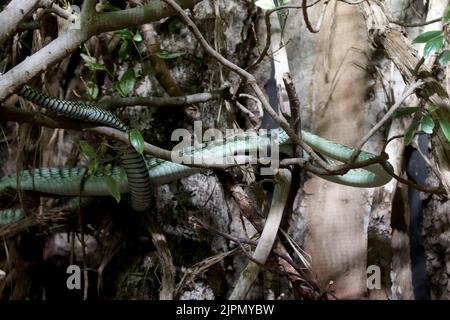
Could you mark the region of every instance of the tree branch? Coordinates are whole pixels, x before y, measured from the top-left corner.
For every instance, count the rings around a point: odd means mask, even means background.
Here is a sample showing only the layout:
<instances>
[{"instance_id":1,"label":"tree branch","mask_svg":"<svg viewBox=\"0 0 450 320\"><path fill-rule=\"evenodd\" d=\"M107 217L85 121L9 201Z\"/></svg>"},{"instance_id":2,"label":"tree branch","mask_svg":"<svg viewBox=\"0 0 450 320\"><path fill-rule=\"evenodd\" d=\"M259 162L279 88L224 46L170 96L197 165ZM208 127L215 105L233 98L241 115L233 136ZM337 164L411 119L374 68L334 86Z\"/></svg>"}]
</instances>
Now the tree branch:
<instances>
[{"instance_id":1,"label":"tree branch","mask_svg":"<svg viewBox=\"0 0 450 320\"><path fill-rule=\"evenodd\" d=\"M429 21L417 23L405 23L398 21L389 21L392 23L406 28L407 27L411 28L414 27L419 27L431 24L438 22L442 20L442 17L441 17Z\"/></svg>"},{"instance_id":2,"label":"tree branch","mask_svg":"<svg viewBox=\"0 0 450 320\"><path fill-rule=\"evenodd\" d=\"M155 1L151 3L140 7L117 11L101 13L96 16L91 27L90 25L91 32L96 34L109 31L130 27L136 26L158 20L164 17L170 16L174 14L175 10L159 1ZM179 5L184 8L190 8L203 0L178 0Z\"/></svg>"},{"instance_id":3,"label":"tree branch","mask_svg":"<svg viewBox=\"0 0 450 320\"><path fill-rule=\"evenodd\" d=\"M25 16L35 9L39 5L40 0L30 0L26 1L20 0L12 0L0 14L0 45L7 39L14 34L18 27L20 22L25 18Z\"/></svg>"},{"instance_id":4,"label":"tree branch","mask_svg":"<svg viewBox=\"0 0 450 320\"><path fill-rule=\"evenodd\" d=\"M137 8L105 13L95 14L88 19L90 23L83 23L81 29L70 29L28 58L0 77L0 101L2 101L11 94L15 92L19 87L47 68L48 66L57 62L72 52L79 46L92 36L104 32L111 31L140 24L159 20L173 14L174 10L160 2L156 2L149 5ZM180 0L180 3L184 8L191 7L201 0Z\"/></svg>"},{"instance_id":5,"label":"tree branch","mask_svg":"<svg viewBox=\"0 0 450 320\"><path fill-rule=\"evenodd\" d=\"M103 107L110 110L114 110L121 107L141 105L141 106L158 107L184 106L196 103L206 102L211 100L220 99L224 93L221 89L217 91L200 93L190 95L175 97L110 97L106 98L99 102L99 106Z\"/></svg>"}]
</instances>

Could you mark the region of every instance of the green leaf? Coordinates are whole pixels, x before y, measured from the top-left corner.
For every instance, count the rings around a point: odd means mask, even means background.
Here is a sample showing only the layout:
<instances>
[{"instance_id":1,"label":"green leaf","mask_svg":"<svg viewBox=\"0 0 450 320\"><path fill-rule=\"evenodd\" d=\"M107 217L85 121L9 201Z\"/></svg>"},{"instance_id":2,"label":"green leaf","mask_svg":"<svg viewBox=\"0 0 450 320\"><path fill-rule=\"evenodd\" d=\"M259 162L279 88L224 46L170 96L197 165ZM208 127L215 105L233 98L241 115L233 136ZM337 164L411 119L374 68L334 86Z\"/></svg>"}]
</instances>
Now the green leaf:
<instances>
[{"instance_id":1,"label":"green leaf","mask_svg":"<svg viewBox=\"0 0 450 320\"><path fill-rule=\"evenodd\" d=\"M125 60L128 54L128 50L129 44L126 40L122 42L119 50L118 55L121 60Z\"/></svg>"},{"instance_id":2,"label":"green leaf","mask_svg":"<svg viewBox=\"0 0 450 320\"><path fill-rule=\"evenodd\" d=\"M439 110L439 107L435 105L431 105L428 109L428 112L431 113L435 112L438 108Z\"/></svg>"},{"instance_id":3,"label":"green leaf","mask_svg":"<svg viewBox=\"0 0 450 320\"><path fill-rule=\"evenodd\" d=\"M138 30L134 36L133 35L133 40L136 42L141 42L143 40L142 36Z\"/></svg>"},{"instance_id":4,"label":"green leaf","mask_svg":"<svg viewBox=\"0 0 450 320\"><path fill-rule=\"evenodd\" d=\"M450 121L449 123L448 119L443 118L439 118L439 123L442 130L447 140L450 142Z\"/></svg>"},{"instance_id":5,"label":"green leaf","mask_svg":"<svg viewBox=\"0 0 450 320\"><path fill-rule=\"evenodd\" d=\"M161 59L169 60L170 59L174 59L176 58L184 55L188 53L184 52L159 52L155 54Z\"/></svg>"},{"instance_id":6,"label":"green leaf","mask_svg":"<svg viewBox=\"0 0 450 320\"><path fill-rule=\"evenodd\" d=\"M273 1L274 0L259 0L255 1L255 3L256 6L266 10L270 10L275 8L276 7Z\"/></svg>"},{"instance_id":7,"label":"green leaf","mask_svg":"<svg viewBox=\"0 0 450 320\"><path fill-rule=\"evenodd\" d=\"M119 182L114 179L114 178L110 176L106 176L106 185L109 192L116 200L118 202L120 202L121 198L121 196L119 188Z\"/></svg>"},{"instance_id":8,"label":"green leaf","mask_svg":"<svg viewBox=\"0 0 450 320\"><path fill-rule=\"evenodd\" d=\"M435 124L431 116L432 115L427 115L422 119L420 124L421 130L428 134L432 134L435 126Z\"/></svg>"},{"instance_id":9,"label":"green leaf","mask_svg":"<svg viewBox=\"0 0 450 320\"><path fill-rule=\"evenodd\" d=\"M97 154L93 147L87 143L88 142L84 140L80 140L79 143L80 149L83 154L92 159L95 159L97 156Z\"/></svg>"},{"instance_id":10,"label":"green leaf","mask_svg":"<svg viewBox=\"0 0 450 320\"><path fill-rule=\"evenodd\" d=\"M407 130L404 137L404 141L405 145L409 145L413 139L419 127L419 123L417 122L413 122Z\"/></svg>"},{"instance_id":11,"label":"green leaf","mask_svg":"<svg viewBox=\"0 0 450 320\"><path fill-rule=\"evenodd\" d=\"M95 57L93 57L89 55L82 53L80 55L84 62L87 63L96 63L96 61Z\"/></svg>"},{"instance_id":12,"label":"green leaf","mask_svg":"<svg viewBox=\"0 0 450 320\"><path fill-rule=\"evenodd\" d=\"M443 36L439 36L430 40L425 44L424 51L424 57L426 58L430 56L441 49L443 47L444 43L444 38Z\"/></svg>"},{"instance_id":13,"label":"green leaf","mask_svg":"<svg viewBox=\"0 0 450 320\"><path fill-rule=\"evenodd\" d=\"M141 154L143 153L144 149L144 140L141 134L138 130L134 129L131 129L129 133L129 137L131 144L136 151Z\"/></svg>"},{"instance_id":14,"label":"green leaf","mask_svg":"<svg viewBox=\"0 0 450 320\"><path fill-rule=\"evenodd\" d=\"M125 97L126 96L133 90L136 80L135 74L133 69L128 69L122 76L118 83L117 87L119 94L120 94Z\"/></svg>"},{"instance_id":15,"label":"green leaf","mask_svg":"<svg viewBox=\"0 0 450 320\"><path fill-rule=\"evenodd\" d=\"M443 32L440 30L433 30L435 31L431 31L425 32L416 37L413 41L413 43L425 43L432 39L437 37L442 36Z\"/></svg>"},{"instance_id":16,"label":"green leaf","mask_svg":"<svg viewBox=\"0 0 450 320\"><path fill-rule=\"evenodd\" d=\"M282 3L283 5L288 3L292 0L283 0Z\"/></svg>"},{"instance_id":17,"label":"green leaf","mask_svg":"<svg viewBox=\"0 0 450 320\"><path fill-rule=\"evenodd\" d=\"M114 34L120 38L124 40L133 40L134 34L128 29L120 29L122 30L115 31Z\"/></svg>"},{"instance_id":18,"label":"green leaf","mask_svg":"<svg viewBox=\"0 0 450 320\"><path fill-rule=\"evenodd\" d=\"M107 69L105 65L97 63L87 63L85 64L88 69L92 71L98 70L103 71L107 71Z\"/></svg>"},{"instance_id":19,"label":"green leaf","mask_svg":"<svg viewBox=\"0 0 450 320\"><path fill-rule=\"evenodd\" d=\"M446 65L450 60L450 50L444 50L440 56L439 61L440 64L442 65Z\"/></svg>"},{"instance_id":20,"label":"green leaf","mask_svg":"<svg viewBox=\"0 0 450 320\"><path fill-rule=\"evenodd\" d=\"M86 87L87 93L90 98L95 100L98 96L99 92L99 89L96 83L92 81L87 81L85 85Z\"/></svg>"},{"instance_id":21,"label":"green leaf","mask_svg":"<svg viewBox=\"0 0 450 320\"><path fill-rule=\"evenodd\" d=\"M90 162L89 160L88 169L89 174L95 174L96 170L97 172L98 167L98 163L96 159L92 159Z\"/></svg>"},{"instance_id":22,"label":"green leaf","mask_svg":"<svg viewBox=\"0 0 450 320\"><path fill-rule=\"evenodd\" d=\"M444 25L450 22L450 5L449 3L444 11L444 13L442 19L442 24Z\"/></svg>"},{"instance_id":23,"label":"green leaf","mask_svg":"<svg viewBox=\"0 0 450 320\"><path fill-rule=\"evenodd\" d=\"M408 116L417 112L421 110L421 108L419 107L408 107L404 108L399 108L394 114L394 118L400 118Z\"/></svg>"}]
</instances>

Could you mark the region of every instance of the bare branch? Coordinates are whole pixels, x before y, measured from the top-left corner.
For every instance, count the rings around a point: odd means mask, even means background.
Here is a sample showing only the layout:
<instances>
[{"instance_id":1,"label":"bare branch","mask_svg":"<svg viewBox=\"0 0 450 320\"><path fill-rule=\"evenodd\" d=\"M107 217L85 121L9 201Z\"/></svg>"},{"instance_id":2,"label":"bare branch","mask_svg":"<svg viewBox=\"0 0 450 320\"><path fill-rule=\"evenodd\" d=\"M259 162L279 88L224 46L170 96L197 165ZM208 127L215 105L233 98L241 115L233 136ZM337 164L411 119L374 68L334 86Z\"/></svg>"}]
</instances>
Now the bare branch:
<instances>
[{"instance_id":1,"label":"bare branch","mask_svg":"<svg viewBox=\"0 0 450 320\"><path fill-rule=\"evenodd\" d=\"M12 0L0 14L0 45L7 39L12 36L17 29L20 22L32 11L38 6L40 0L30 0L26 1L20 0Z\"/></svg>"},{"instance_id":2,"label":"bare branch","mask_svg":"<svg viewBox=\"0 0 450 320\"><path fill-rule=\"evenodd\" d=\"M442 16L441 18L437 18L429 21L418 23L405 23L397 21L390 21L391 23L399 25L406 28L407 27L419 27L431 24L438 22L442 20Z\"/></svg>"},{"instance_id":3,"label":"bare branch","mask_svg":"<svg viewBox=\"0 0 450 320\"><path fill-rule=\"evenodd\" d=\"M311 25L311 23L309 19L307 8L308 8L307 4L307 0L303 0L302 5L302 10L305 23L308 29L311 33L318 33L320 30L325 15L326 9L330 1L329 0L325 0L322 6L320 14L315 28Z\"/></svg>"},{"instance_id":4,"label":"bare branch","mask_svg":"<svg viewBox=\"0 0 450 320\"><path fill-rule=\"evenodd\" d=\"M419 80L409 86L408 86L405 92L383 117L380 121L378 121L375 125L369 132L366 136L363 137L353 152L353 153L348 162L351 163L356 159L365 143L389 120L397 109L401 106L403 102L419 88L424 84L425 81Z\"/></svg>"},{"instance_id":5,"label":"bare branch","mask_svg":"<svg viewBox=\"0 0 450 320\"><path fill-rule=\"evenodd\" d=\"M114 110L121 107L132 106L141 105L139 106L159 107L184 106L196 103L200 103L209 101L219 99L223 96L223 91L215 91L211 92L206 92L183 96L173 97L109 97L104 99L100 101L99 105L110 110Z\"/></svg>"}]
</instances>

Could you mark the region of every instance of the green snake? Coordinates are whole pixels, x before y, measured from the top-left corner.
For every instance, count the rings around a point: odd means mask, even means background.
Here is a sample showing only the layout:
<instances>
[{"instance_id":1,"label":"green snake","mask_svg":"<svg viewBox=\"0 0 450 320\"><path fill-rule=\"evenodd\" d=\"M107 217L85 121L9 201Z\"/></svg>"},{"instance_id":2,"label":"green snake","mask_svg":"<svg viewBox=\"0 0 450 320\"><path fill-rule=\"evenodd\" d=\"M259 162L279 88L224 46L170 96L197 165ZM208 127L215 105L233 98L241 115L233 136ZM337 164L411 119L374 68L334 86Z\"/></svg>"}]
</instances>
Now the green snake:
<instances>
[{"instance_id":1,"label":"green snake","mask_svg":"<svg viewBox=\"0 0 450 320\"><path fill-rule=\"evenodd\" d=\"M116 116L96 106L70 101L53 98L35 90L27 85L23 85L20 91L19 95L26 99L43 107L68 117L90 122L102 124L117 129L121 131L128 132L126 125ZM150 207L151 197L151 184L146 165L143 156L133 149L127 147L126 151L120 154L120 162L126 174L131 195L131 207L137 211L145 211ZM20 185L21 189L27 190L27 182L31 182L31 186L38 192L41 181L29 179L20 179ZM46 176L51 179L55 176ZM62 194L56 191L55 194ZM43 180L44 184L45 178Z\"/></svg>"},{"instance_id":2,"label":"green snake","mask_svg":"<svg viewBox=\"0 0 450 320\"><path fill-rule=\"evenodd\" d=\"M159 185L197 173L203 172L207 170L199 167L193 167L156 158L144 158L134 150L130 150L121 157L121 166L111 166L99 167L94 173L86 176L86 168L42 168L23 170L18 173L11 174L0 179L0 194L9 189L18 189L26 191L34 191L48 194L68 196L106 196L110 195L106 182L106 177L110 176L121 182L119 189L121 193L131 193L132 208L138 211L146 210L150 204L152 185ZM181 155L206 158L210 157L220 159L229 154L247 154L259 148L269 148L275 143L280 147L291 145L289 138L283 130L278 129L278 134L274 139L270 134L260 135L255 132L245 132L225 141L215 141L211 143L206 143L194 148L188 148L181 151ZM49 97L25 85L21 90L19 94L26 99L63 115L86 121L104 124L123 131L128 130L121 120L109 112L98 107L71 101L61 100ZM382 186L391 180L391 176L385 170L381 164L377 163L358 169L352 169L342 175L320 175L321 178L343 185L366 188ZM301 130L302 140L324 158L345 162L351 157L354 148L335 143L306 131ZM376 157L376 155L362 150L354 163L363 162ZM5 214L5 221L11 222L14 217L23 217L15 211L8 210ZM122 169L126 174L126 180L119 179ZM0 225L3 223L0 210ZM390 167L389 161L385 164Z\"/></svg>"}]
</instances>

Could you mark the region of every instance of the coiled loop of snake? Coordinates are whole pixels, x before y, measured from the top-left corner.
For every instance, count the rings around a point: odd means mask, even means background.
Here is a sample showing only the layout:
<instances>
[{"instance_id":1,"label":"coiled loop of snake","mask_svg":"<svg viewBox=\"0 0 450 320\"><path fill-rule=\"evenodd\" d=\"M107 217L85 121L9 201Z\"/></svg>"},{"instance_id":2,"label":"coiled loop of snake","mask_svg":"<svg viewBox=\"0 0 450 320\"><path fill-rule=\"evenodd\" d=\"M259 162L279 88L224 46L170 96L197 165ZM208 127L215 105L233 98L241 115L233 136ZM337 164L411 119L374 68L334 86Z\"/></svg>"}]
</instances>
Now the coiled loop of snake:
<instances>
[{"instance_id":1,"label":"coiled loop of snake","mask_svg":"<svg viewBox=\"0 0 450 320\"><path fill-rule=\"evenodd\" d=\"M81 120L105 125L125 132L129 132L127 126L117 117L111 113L99 107L72 101L62 100L48 96L34 89L27 85L24 85L18 94L25 99L36 104L65 116ZM152 196L152 188L149 174L144 157L135 150L128 147L126 151L120 155L120 161L128 180L128 185L131 195L131 207L136 211L145 211L150 207ZM121 146L121 143L115 143Z\"/></svg>"},{"instance_id":2,"label":"coiled loop of snake","mask_svg":"<svg viewBox=\"0 0 450 320\"><path fill-rule=\"evenodd\" d=\"M0 193L9 188L18 189L69 196L105 196L109 194L106 184L106 176L116 178L120 176L120 167L107 168L103 166L81 183L86 168L42 168L26 170L4 177L0 179ZM131 192L132 206L136 211L142 211L148 208L151 197L151 190L150 177L153 184L162 184L206 170L196 167L191 167L178 163L152 158L144 160L142 156L133 149L121 156L122 165L126 173L128 181L121 181L119 188L120 192ZM127 131L127 127L114 115L98 107L79 103L52 98L38 92L25 85L20 92L23 97L29 100L66 116L88 121L104 124L123 131ZM255 132L248 132L236 136L230 141L219 141L192 148L185 149L186 155L201 157L208 155L221 159L226 157L227 150L232 150L231 154L246 154L259 148L263 150L274 143L280 146L288 146L291 140L283 130L279 129L277 139L273 141L267 136L262 136ZM346 174L338 175L318 174L322 178L343 185L366 188L379 187L389 182L392 178L379 162L359 169L351 169ZM354 148L339 144L302 130L302 140L324 158L346 163L354 153ZM361 151L354 163L366 161L378 156L369 152ZM393 170L387 160L384 164ZM82 194L79 193L82 186ZM334 166L333 162L329 163Z\"/></svg>"}]
</instances>

